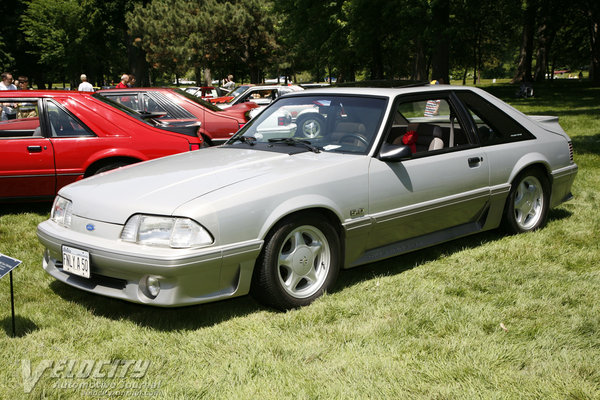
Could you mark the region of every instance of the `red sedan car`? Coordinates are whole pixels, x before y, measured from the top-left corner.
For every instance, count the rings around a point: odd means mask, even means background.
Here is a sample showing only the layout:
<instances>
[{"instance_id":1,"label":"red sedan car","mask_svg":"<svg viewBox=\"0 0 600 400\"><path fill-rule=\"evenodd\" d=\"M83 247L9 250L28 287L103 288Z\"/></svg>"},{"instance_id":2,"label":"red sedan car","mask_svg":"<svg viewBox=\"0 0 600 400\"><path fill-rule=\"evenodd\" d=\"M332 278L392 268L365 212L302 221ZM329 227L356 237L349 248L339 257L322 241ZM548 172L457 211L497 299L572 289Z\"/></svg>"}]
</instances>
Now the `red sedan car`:
<instances>
[{"instance_id":1,"label":"red sedan car","mask_svg":"<svg viewBox=\"0 0 600 400\"><path fill-rule=\"evenodd\" d=\"M101 90L96 93L143 113L164 113L159 119L166 123L172 123L200 121L200 132L207 146L220 144L225 142L249 120L248 112L259 105L246 103L224 110L202 99L178 89L168 88L131 88L127 89L113 89Z\"/></svg>"},{"instance_id":2,"label":"red sedan car","mask_svg":"<svg viewBox=\"0 0 600 400\"><path fill-rule=\"evenodd\" d=\"M198 134L198 126L166 126L150 118L143 118L137 113L96 94L64 91L0 91L0 106L2 111L0 119L0 201L20 198L44 199L53 197L61 187L88 176L125 165L181 152L199 149L202 145L202 139Z\"/></svg>"}]
</instances>

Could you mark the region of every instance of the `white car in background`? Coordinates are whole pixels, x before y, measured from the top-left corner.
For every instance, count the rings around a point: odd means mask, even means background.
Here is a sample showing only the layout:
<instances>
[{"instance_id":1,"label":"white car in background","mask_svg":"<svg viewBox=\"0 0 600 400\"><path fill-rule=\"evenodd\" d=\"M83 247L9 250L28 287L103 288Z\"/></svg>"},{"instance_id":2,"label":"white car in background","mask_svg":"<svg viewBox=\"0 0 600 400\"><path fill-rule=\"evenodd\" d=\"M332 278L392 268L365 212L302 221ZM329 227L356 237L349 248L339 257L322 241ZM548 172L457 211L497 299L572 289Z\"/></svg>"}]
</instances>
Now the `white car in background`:
<instances>
[{"instance_id":1,"label":"white car in background","mask_svg":"<svg viewBox=\"0 0 600 400\"><path fill-rule=\"evenodd\" d=\"M253 115L255 115L276 99L286 94L304 90L302 87L295 85L282 86L278 85L263 85L259 86L251 86L226 103L220 103L216 105L224 109L244 102L253 102L259 105L258 111L255 111Z\"/></svg>"}]
</instances>

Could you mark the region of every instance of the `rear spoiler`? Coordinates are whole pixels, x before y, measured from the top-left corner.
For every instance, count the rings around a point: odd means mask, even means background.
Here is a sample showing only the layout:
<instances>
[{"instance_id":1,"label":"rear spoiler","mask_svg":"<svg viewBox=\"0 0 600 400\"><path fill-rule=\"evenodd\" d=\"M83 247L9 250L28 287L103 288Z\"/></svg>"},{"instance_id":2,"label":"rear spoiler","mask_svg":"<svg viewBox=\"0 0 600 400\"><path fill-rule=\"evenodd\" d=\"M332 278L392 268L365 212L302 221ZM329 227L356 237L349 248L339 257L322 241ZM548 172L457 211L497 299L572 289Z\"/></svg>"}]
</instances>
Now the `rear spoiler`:
<instances>
[{"instance_id":1,"label":"rear spoiler","mask_svg":"<svg viewBox=\"0 0 600 400\"><path fill-rule=\"evenodd\" d=\"M555 133L566 136L566 133L560 125L558 116L551 116L527 115L527 117L536 122L546 130Z\"/></svg>"}]
</instances>

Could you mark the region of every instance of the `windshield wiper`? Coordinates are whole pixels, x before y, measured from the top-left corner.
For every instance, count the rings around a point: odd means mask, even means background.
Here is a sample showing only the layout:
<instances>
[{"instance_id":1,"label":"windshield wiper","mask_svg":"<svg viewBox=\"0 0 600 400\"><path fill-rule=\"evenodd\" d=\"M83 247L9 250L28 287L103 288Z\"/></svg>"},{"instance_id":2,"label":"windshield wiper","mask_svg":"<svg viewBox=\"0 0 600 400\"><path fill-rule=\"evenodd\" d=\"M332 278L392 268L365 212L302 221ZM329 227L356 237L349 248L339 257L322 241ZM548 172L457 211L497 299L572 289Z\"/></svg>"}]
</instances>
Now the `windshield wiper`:
<instances>
[{"instance_id":1,"label":"windshield wiper","mask_svg":"<svg viewBox=\"0 0 600 400\"><path fill-rule=\"evenodd\" d=\"M251 136L248 136L248 137L241 135L243 136L239 136L231 140L231 142L227 144L232 144L236 142L237 141L239 141L243 143L246 143L252 146L255 145L256 141L256 138Z\"/></svg>"},{"instance_id":2,"label":"windshield wiper","mask_svg":"<svg viewBox=\"0 0 600 400\"><path fill-rule=\"evenodd\" d=\"M320 153L320 152L319 148L311 144L311 142L306 140L299 139L287 137L288 138L271 138L267 140L271 143L283 143L291 146L295 146L299 145L303 146L307 148L311 151L315 153Z\"/></svg>"}]
</instances>

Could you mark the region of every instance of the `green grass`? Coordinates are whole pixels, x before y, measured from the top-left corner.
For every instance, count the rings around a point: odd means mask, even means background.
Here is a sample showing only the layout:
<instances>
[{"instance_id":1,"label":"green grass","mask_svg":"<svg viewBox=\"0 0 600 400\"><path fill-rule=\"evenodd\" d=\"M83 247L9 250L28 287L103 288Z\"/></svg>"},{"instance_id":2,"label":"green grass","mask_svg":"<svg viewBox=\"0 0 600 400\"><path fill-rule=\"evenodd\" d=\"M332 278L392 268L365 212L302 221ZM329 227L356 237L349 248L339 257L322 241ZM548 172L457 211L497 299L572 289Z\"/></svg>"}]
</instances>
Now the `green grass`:
<instances>
[{"instance_id":1,"label":"green grass","mask_svg":"<svg viewBox=\"0 0 600 400\"><path fill-rule=\"evenodd\" d=\"M55 281L41 269L41 246L35 236L36 224L47 218L50 204L2 206L0 213L0 252L24 260L14 273L18 337L11 338L9 277L0 280L0 351L0 398L135 398L135 391L117 392L124 385L139 385L154 398L185 399L351 399L589 399L600 398L600 249L599 240L600 134L600 89L569 81L535 87L536 98L514 99L515 86L495 84L485 88L527 113L557 115L573 140L580 171L573 189L575 199L551 211L547 228L531 234L509 236L493 231L341 273L336 289L307 308L281 313L263 308L248 297L199 306L167 310L136 305L84 293ZM22 362L29 359L33 370L43 361L126 360L150 360L145 377L84 379L55 377L47 370L29 395L23 392ZM54 387L55 385L79 384L116 385L104 395L96 396L80 389Z\"/></svg>"}]
</instances>

